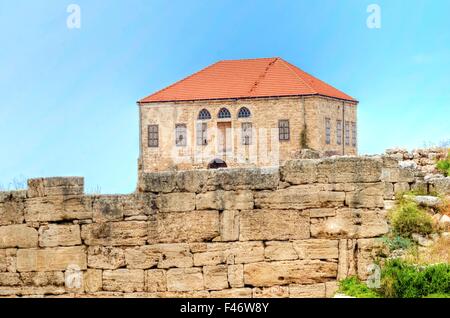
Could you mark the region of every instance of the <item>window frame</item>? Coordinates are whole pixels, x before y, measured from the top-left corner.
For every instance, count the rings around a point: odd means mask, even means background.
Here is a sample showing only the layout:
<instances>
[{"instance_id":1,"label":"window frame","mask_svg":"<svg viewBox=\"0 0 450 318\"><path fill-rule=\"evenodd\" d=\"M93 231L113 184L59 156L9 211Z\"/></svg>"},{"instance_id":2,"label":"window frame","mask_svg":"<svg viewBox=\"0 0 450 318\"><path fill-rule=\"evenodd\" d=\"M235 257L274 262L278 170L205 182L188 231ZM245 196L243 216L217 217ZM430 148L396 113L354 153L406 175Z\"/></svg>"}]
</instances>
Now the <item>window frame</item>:
<instances>
[{"instance_id":1,"label":"window frame","mask_svg":"<svg viewBox=\"0 0 450 318\"><path fill-rule=\"evenodd\" d=\"M175 125L175 145L178 147L186 147L187 145L187 125L183 123L181 123ZM183 139L180 141L178 138L179 135L183 136Z\"/></svg>"},{"instance_id":2,"label":"window frame","mask_svg":"<svg viewBox=\"0 0 450 318\"><path fill-rule=\"evenodd\" d=\"M207 136L207 132L208 126L206 122L197 122L196 127L196 144L199 146L206 146L208 143Z\"/></svg>"},{"instance_id":3,"label":"window frame","mask_svg":"<svg viewBox=\"0 0 450 318\"><path fill-rule=\"evenodd\" d=\"M352 146L355 147L357 146L357 127L356 122L351 122L352 138Z\"/></svg>"},{"instance_id":4,"label":"window frame","mask_svg":"<svg viewBox=\"0 0 450 318\"><path fill-rule=\"evenodd\" d=\"M251 111L246 107L241 107L238 112L238 118L247 118L251 117Z\"/></svg>"},{"instance_id":5,"label":"window frame","mask_svg":"<svg viewBox=\"0 0 450 318\"><path fill-rule=\"evenodd\" d=\"M200 110L197 117L198 120L210 120L211 118L211 113L205 108L204 108ZM205 114L205 116L202 115Z\"/></svg>"},{"instance_id":6,"label":"window frame","mask_svg":"<svg viewBox=\"0 0 450 318\"><path fill-rule=\"evenodd\" d=\"M350 123L349 121L345 121L345 127L344 131L345 137L344 135L345 140L345 144L346 146L350 146Z\"/></svg>"},{"instance_id":7,"label":"window frame","mask_svg":"<svg viewBox=\"0 0 450 318\"><path fill-rule=\"evenodd\" d=\"M342 145L342 132L343 126L341 118L336 121L336 141L337 145Z\"/></svg>"},{"instance_id":8,"label":"window frame","mask_svg":"<svg viewBox=\"0 0 450 318\"><path fill-rule=\"evenodd\" d=\"M148 134L148 147L151 148L158 148L159 146L159 125L157 124L151 124L147 126Z\"/></svg>"},{"instance_id":9,"label":"window frame","mask_svg":"<svg viewBox=\"0 0 450 318\"><path fill-rule=\"evenodd\" d=\"M290 126L289 119L281 119L279 120L278 121L279 140L280 141L289 141L290 139Z\"/></svg>"},{"instance_id":10,"label":"window frame","mask_svg":"<svg viewBox=\"0 0 450 318\"><path fill-rule=\"evenodd\" d=\"M325 144L330 145L331 143L331 118L327 117L325 117Z\"/></svg>"},{"instance_id":11,"label":"window frame","mask_svg":"<svg viewBox=\"0 0 450 318\"><path fill-rule=\"evenodd\" d=\"M231 119L231 113L227 108L223 107L219 110L219 111L217 115L218 117L218 119Z\"/></svg>"},{"instance_id":12,"label":"window frame","mask_svg":"<svg viewBox=\"0 0 450 318\"><path fill-rule=\"evenodd\" d=\"M242 145L251 145L252 143L252 122L244 122L242 123L241 124L241 141Z\"/></svg>"}]
</instances>

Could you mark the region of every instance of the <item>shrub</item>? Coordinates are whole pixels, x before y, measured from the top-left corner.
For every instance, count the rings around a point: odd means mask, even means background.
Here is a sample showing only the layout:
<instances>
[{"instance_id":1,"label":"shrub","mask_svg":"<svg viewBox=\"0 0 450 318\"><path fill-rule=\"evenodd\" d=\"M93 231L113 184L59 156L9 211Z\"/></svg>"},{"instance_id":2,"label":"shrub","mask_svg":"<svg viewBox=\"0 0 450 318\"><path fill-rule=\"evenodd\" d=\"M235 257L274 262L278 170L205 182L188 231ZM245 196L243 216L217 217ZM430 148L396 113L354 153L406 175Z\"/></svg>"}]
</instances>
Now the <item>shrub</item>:
<instances>
[{"instance_id":1,"label":"shrub","mask_svg":"<svg viewBox=\"0 0 450 318\"><path fill-rule=\"evenodd\" d=\"M374 290L369 288L366 284L362 282L355 276L351 276L339 282L339 287L338 292L342 293L349 296L360 298L378 298L381 296Z\"/></svg>"},{"instance_id":2,"label":"shrub","mask_svg":"<svg viewBox=\"0 0 450 318\"><path fill-rule=\"evenodd\" d=\"M389 248L389 251L392 251L402 249L406 250L407 249L414 245L414 243L408 238L402 237L397 235L392 237L386 236L382 238L382 242Z\"/></svg>"},{"instance_id":3,"label":"shrub","mask_svg":"<svg viewBox=\"0 0 450 318\"><path fill-rule=\"evenodd\" d=\"M450 294L436 293L432 294L431 294L424 297L425 298L450 298Z\"/></svg>"},{"instance_id":4,"label":"shrub","mask_svg":"<svg viewBox=\"0 0 450 318\"><path fill-rule=\"evenodd\" d=\"M413 233L425 235L429 234L433 232L433 225L431 216L427 214L427 212L419 208L416 203L405 201L407 202L401 202L395 209L391 211L390 216L390 220L395 234L403 237L410 238Z\"/></svg>"},{"instance_id":5,"label":"shrub","mask_svg":"<svg viewBox=\"0 0 450 318\"><path fill-rule=\"evenodd\" d=\"M450 151L449 151L446 159L439 160L436 164L436 169L442 173L446 176L450 176Z\"/></svg>"},{"instance_id":6,"label":"shrub","mask_svg":"<svg viewBox=\"0 0 450 318\"><path fill-rule=\"evenodd\" d=\"M414 298L423 297L434 294L450 294L450 264L439 264L422 267L408 263L406 261L398 259L387 260L383 267L381 277L381 292L385 297L406 298Z\"/></svg>"}]
</instances>

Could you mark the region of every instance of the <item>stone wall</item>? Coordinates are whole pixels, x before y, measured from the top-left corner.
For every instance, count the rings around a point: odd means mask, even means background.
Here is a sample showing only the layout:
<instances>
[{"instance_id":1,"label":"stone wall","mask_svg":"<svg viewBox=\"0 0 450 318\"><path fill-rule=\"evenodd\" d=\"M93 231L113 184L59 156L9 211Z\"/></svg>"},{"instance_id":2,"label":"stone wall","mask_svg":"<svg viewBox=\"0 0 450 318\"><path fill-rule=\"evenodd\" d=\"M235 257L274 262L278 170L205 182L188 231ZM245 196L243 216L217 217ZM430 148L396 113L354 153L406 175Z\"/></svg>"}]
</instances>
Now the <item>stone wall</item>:
<instances>
[{"instance_id":1,"label":"stone wall","mask_svg":"<svg viewBox=\"0 0 450 318\"><path fill-rule=\"evenodd\" d=\"M415 186L414 172L400 167L394 158L334 157L321 159L291 160L278 168L244 168L151 173L141 176L136 193L128 195L84 195L82 178L49 178L28 180L28 190L0 193L0 296L108 297L330 297L337 289L337 281L349 275L357 275L363 279L367 279L367 267L376 253L377 239L388 231L385 206L393 197L394 191Z\"/></svg>"},{"instance_id":2,"label":"stone wall","mask_svg":"<svg viewBox=\"0 0 450 318\"><path fill-rule=\"evenodd\" d=\"M405 149L395 148L386 150L386 156L388 156L399 160L401 165L405 167L413 168L418 170L425 174L429 174L436 173L436 161L440 160L445 158L450 150L450 149L442 147L434 147L436 148L416 149L409 151Z\"/></svg>"}]
</instances>

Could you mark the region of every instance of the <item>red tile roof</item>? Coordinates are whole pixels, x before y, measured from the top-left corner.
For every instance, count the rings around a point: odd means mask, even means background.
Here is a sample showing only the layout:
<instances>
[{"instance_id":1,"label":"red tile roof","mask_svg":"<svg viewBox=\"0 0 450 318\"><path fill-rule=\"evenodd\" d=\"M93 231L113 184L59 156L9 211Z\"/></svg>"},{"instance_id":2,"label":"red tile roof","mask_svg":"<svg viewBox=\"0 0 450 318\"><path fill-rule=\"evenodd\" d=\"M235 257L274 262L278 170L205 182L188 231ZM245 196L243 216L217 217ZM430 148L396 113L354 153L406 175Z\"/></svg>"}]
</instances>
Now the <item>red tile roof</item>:
<instances>
[{"instance_id":1,"label":"red tile roof","mask_svg":"<svg viewBox=\"0 0 450 318\"><path fill-rule=\"evenodd\" d=\"M141 103L218 99L287 96L312 95L321 95L356 102L355 99L309 74L280 58L262 58L258 59L230 60L220 61L207 67L202 70L179 81L139 101Z\"/></svg>"}]
</instances>

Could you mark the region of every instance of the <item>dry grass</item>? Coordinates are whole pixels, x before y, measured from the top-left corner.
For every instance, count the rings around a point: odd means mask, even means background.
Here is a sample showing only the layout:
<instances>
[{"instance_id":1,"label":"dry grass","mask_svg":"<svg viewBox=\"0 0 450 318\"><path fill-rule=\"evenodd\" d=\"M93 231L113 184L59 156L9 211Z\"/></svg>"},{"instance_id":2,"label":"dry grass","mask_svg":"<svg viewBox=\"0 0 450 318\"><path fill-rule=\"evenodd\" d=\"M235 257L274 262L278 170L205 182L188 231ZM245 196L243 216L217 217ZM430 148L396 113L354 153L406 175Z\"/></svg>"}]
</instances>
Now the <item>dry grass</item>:
<instances>
[{"instance_id":1,"label":"dry grass","mask_svg":"<svg viewBox=\"0 0 450 318\"><path fill-rule=\"evenodd\" d=\"M404 258L409 261L416 264L425 264L446 263L450 264L450 237L440 237L432 246L425 248L416 249L409 252Z\"/></svg>"},{"instance_id":2,"label":"dry grass","mask_svg":"<svg viewBox=\"0 0 450 318\"><path fill-rule=\"evenodd\" d=\"M450 216L450 196L446 196L442 201L442 202L438 207L438 209L439 213L445 215Z\"/></svg>"}]
</instances>

